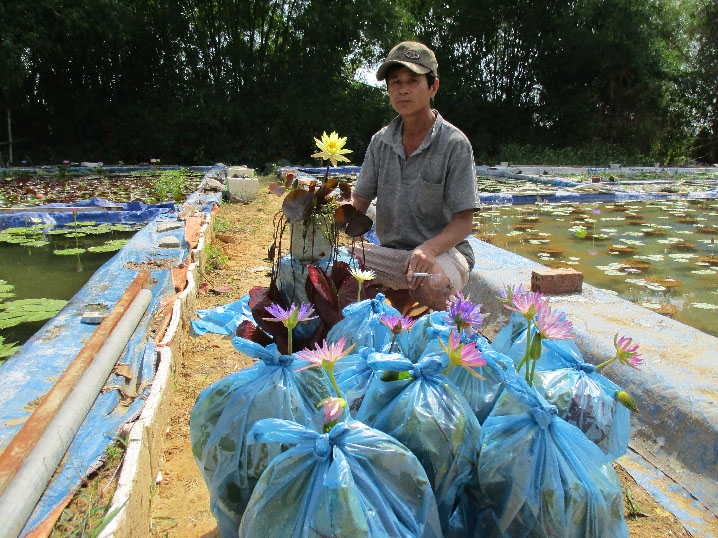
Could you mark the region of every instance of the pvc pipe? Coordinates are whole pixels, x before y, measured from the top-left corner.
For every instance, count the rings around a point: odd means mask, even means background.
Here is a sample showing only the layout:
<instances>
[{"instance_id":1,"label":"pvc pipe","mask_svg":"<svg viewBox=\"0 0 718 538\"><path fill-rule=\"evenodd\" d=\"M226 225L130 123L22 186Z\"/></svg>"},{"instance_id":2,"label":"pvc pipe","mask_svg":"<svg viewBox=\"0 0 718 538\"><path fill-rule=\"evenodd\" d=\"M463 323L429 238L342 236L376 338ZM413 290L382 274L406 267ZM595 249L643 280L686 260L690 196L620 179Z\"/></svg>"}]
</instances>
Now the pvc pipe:
<instances>
[{"instance_id":1,"label":"pvc pipe","mask_svg":"<svg viewBox=\"0 0 718 538\"><path fill-rule=\"evenodd\" d=\"M17 536L23 528L81 425L129 340L146 311L153 294L147 289L142 289L139 293L104 344L35 447L27 457L24 464L0 498L0 538Z\"/></svg>"}]
</instances>

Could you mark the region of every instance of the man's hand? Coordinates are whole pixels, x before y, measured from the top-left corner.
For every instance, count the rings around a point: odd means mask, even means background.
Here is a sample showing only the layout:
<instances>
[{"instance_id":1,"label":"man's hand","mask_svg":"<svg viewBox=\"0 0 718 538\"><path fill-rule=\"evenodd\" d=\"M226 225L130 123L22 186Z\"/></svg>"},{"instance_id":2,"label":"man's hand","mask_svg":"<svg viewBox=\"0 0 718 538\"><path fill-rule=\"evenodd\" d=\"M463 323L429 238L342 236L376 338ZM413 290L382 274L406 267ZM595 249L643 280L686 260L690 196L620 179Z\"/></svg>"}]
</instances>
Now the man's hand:
<instances>
[{"instance_id":1,"label":"man's hand","mask_svg":"<svg viewBox=\"0 0 718 538\"><path fill-rule=\"evenodd\" d=\"M421 280L427 276L414 276L415 273L427 273L432 274L435 268L436 260L435 256L423 243L412 251L405 264L404 273L406 274L409 289L415 289L421 284Z\"/></svg>"}]
</instances>

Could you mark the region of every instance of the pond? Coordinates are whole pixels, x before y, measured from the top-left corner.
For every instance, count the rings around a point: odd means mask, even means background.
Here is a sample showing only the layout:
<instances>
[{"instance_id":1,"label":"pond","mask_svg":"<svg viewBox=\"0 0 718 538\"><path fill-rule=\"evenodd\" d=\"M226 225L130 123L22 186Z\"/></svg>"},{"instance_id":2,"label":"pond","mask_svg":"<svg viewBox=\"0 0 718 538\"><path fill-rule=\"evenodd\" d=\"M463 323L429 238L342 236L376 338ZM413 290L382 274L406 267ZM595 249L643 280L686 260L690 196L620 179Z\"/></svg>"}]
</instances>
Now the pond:
<instances>
[{"instance_id":1,"label":"pond","mask_svg":"<svg viewBox=\"0 0 718 538\"><path fill-rule=\"evenodd\" d=\"M11 354L17 345L24 343L81 288L98 268L111 258L144 223L134 224L97 224L93 222L78 222L76 226L54 228L42 225L33 225L23 228L10 228L0 232L0 338L0 361Z\"/></svg>"},{"instance_id":2,"label":"pond","mask_svg":"<svg viewBox=\"0 0 718 538\"><path fill-rule=\"evenodd\" d=\"M475 237L553 268L570 267L583 272L585 282L610 291L626 299L690 325L704 332L718 336L718 245L714 242L718 234L718 201L673 199L647 202L613 203L557 204L542 203L533 205L484 207L475 217Z\"/></svg>"}]
</instances>

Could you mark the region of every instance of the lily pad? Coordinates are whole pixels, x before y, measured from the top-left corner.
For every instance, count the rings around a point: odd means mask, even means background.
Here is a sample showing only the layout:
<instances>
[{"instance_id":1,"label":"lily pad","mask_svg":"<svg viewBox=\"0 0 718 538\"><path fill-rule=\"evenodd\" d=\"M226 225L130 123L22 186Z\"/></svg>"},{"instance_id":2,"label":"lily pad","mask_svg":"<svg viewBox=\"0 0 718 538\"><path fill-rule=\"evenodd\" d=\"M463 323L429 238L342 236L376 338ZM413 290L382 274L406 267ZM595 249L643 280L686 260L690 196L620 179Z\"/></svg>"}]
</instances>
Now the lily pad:
<instances>
[{"instance_id":1,"label":"lily pad","mask_svg":"<svg viewBox=\"0 0 718 538\"><path fill-rule=\"evenodd\" d=\"M68 249L64 249L54 250L53 253L57 255L72 255L81 254L83 253L87 250L83 248L72 248Z\"/></svg>"},{"instance_id":2,"label":"lily pad","mask_svg":"<svg viewBox=\"0 0 718 538\"><path fill-rule=\"evenodd\" d=\"M0 329L3 329L15 326L25 322L40 321L51 318L61 310L67 302L66 300L50 299L40 298L38 299L22 299L0 304Z\"/></svg>"},{"instance_id":3,"label":"lily pad","mask_svg":"<svg viewBox=\"0 0 718 538\"><path fill-rule=\"evenodd\" d=\"M4 359L13 355L18 348L17 344L10 342L4 342L4 338L0 335L0 359Z\"/></svg>"},{"instance_id":4,"label":"lily pad","mask_svg":"<svg viewBox=\"0 0 718 538\"><path fill-rule=\"evenodd\" d=\"M120 250L129 240L111 240L102 245L90 247L87 250L94 253L111 252Z\"/></svg>"}]
</instances>

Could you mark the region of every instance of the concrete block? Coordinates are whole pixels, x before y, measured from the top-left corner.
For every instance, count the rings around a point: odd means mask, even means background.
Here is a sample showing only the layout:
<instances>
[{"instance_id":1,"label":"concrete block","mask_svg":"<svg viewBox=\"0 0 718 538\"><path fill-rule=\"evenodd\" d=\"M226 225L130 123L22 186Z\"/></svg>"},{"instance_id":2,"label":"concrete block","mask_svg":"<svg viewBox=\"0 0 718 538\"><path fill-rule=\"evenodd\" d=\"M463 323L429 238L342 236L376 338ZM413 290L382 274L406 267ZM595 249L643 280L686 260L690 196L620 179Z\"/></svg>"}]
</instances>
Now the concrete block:
<instances>
[{"instance_id":1,"label":"concrete block","mask_svg":"<svg viewBox=\"0 0 718 538\"><path fill-rule=\"evenodd\" d=\"M173 236L162 237L159 241L159 247L164 248L180 248L181 244L180 240Z\"/></svg>"},{"instance_id":2,"label":"concrete block","mask_svg":"<svg viewBox=\"0 0 718 538\"><path fill-rule=\"evenodd\" d=\"M256 178L248 177L228 177L227 182L227 189L230 199L246 202L256 199L258 191L258 181Z\"/></svg>"},{"instance_id":3,"label":"concrete block","mask_svg":"<svg viewBox=\"0 0 718 538\"><path fill-rule=\"evenodd\" d=\"M227 168L226 176L229 180L229 178L241 178L243 177L252 178L256 175L254 169L243 166L233 166Z\"/></svg>"},{"instance_id":4,"label":"concrete block","mask_svg":"<svg viewBox=\"0 0 718 538\"><path fill-rule=\"evenodd\" d=\"M579 293L582 291L583 273L572 269L549 269L545 270L533 270L531 276L531 291L540 292L546 295L550 295L570 293Z\"/></svg>"}]
</instances>

